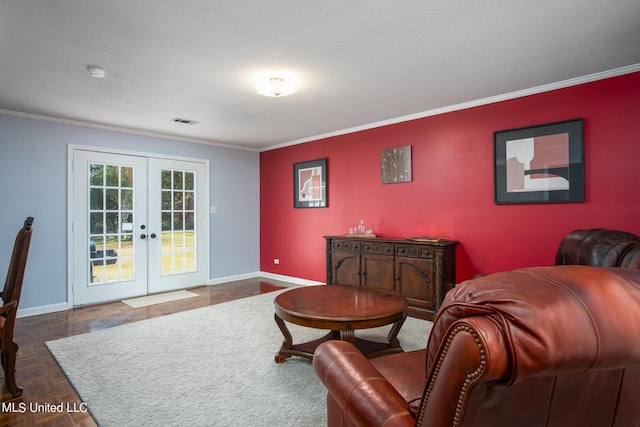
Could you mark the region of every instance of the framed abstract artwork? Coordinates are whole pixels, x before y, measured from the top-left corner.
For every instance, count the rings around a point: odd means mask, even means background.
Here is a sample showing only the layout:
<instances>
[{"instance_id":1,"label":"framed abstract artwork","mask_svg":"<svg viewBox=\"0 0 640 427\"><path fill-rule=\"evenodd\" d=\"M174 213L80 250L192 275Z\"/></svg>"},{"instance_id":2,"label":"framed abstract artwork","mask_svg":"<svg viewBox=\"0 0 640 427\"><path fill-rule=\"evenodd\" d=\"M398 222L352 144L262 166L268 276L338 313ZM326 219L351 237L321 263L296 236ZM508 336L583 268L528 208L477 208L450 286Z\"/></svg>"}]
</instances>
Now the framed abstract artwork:
<instances>
[{"instance_id":1,"label":"framed abstract artwork","mask_svg":"<svg viewBox=\"0 0 640 427\"><path fill-rule=\"evenodd\" d=\"M327 158L295 163L293 169L294 177L294 208L320 208L328 206L327 199Z\"/></svg>"},{"instance_id":2,"label":"framed abstract artwork","mask_svg":"<svg viewBox=\"0 0 640 427\"><path fill-rule=\"evenodd\" d=\"M583 202L584 194L583 119L577 119L560 122L495 132L494 137L495 203L501 204Z\"/></svg>"}]
</instances>

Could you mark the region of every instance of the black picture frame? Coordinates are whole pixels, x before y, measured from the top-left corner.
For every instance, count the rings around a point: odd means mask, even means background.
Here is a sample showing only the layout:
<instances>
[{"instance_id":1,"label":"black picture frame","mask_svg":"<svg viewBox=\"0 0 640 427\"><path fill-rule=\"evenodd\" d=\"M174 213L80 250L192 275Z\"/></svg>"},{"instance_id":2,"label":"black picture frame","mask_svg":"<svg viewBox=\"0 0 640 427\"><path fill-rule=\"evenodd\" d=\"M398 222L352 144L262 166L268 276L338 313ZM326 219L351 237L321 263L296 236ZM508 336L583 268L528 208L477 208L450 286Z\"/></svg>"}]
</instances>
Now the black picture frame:
<instances>
[{"instance_id":1,"label":"black picture frame","mask_svg":"<svg viewBox=\"0 0 640 427\"><path fill-rule=\"evenodd\" d=\"M294 208L321 208L328 207L327 194L327 158L317 159L293 164L293 182Z\"/></svg>"},{"instance_id":2,"label":"black picture frame","mask_svg":"<svg viewBox=\"0 0 640 427\"><path fill-rule=\"evenodd\" d=\"M553 203L584 202L584 159L583 136L583 118L565 121L494 132L494 152L495 204Z\"/></svg>"}]
</instances>

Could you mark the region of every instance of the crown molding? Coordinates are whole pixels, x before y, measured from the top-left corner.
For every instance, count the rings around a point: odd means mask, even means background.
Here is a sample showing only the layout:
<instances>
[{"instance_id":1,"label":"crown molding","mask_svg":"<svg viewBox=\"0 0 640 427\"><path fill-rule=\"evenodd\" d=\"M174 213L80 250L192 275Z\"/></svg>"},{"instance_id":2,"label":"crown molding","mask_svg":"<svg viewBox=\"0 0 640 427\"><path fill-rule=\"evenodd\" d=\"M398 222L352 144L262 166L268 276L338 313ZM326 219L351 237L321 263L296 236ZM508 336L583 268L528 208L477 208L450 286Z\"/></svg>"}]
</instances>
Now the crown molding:
<instances>
[{"instance_id":1,"label":"crown molding","mask_svg":"<svg viewBox=\"0 0 640 427\"><path fill-rule=\"evenodd\" d=\"M0 109L0 114L3 114L16 117L57 123L75 126L129 134L142 136L159 138L176 141L193 143L232 149L256 152L260 151L259 149L230 144L221 143L209 140L185 137L157 132L140 130L130 128L108 125L94 123L77 120L61 118L17 111L11 110Z\"/></svg>"},{"instance_id":2,"label":"crown molding","mask_svg":"<svg viewBox=\"0 0 640 427\"><path fill-rule=\"evenodd\" d=\"M509 100L606 79L640 71L640 63L627 66L535 87L471 101L380 121L308 137L262 148L251 148L238 145L228 144L203 139L184 137L175 135L116 126L81 121L10 110L0 109L0 114L24 118L51 122L96 129L171 140L253 152L262 152L291 146L313 141L352 133L447 113Z\"/></svg>"},{"instance_id":3,"label":"crown molding","mask_svg":"<svg viewBox=\"0 0 640 427\"><path fill-rule=\"evenodd\" d=\"M495 103L532 95L583 84L640 71L640 63L606 71L530 88L453 105L404 116L371 123L359 126L327 133L270 146L262 149L259 151L268 151L313 141L347 134L414 120L437 115Z\"/></svg>"}]
</instances>

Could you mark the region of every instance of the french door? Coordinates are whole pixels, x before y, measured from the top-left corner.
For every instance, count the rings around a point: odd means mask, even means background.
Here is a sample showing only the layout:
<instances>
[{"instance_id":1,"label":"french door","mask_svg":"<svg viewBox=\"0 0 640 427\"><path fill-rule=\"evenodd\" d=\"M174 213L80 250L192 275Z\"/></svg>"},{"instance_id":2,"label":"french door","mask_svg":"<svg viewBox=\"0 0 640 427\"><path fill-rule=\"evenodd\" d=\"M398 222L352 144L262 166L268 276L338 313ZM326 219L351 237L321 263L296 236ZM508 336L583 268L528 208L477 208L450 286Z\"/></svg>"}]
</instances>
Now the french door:
<instances>
[{"instance_id":1,"label":"french door","mask_svg":"<svg viewBox=\"0 0 640 427\"><path fill-rule=\"evenodd\" d=\"M71 250L73 306L126 298L205 284L208 270L207 171L205 162L176 160L73 149L73 186Z\"/></svg>"}]
</instances>

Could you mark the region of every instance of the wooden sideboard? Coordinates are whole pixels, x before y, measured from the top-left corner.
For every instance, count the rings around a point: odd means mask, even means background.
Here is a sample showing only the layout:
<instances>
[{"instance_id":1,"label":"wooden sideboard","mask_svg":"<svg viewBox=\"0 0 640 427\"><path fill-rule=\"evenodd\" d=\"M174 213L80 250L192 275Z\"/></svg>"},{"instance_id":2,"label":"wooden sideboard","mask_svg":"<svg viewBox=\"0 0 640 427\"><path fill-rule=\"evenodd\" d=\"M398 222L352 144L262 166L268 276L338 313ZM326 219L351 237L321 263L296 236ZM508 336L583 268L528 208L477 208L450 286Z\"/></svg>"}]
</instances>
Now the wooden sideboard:
<instances>
[{"instance_id":1,"label":"wooden sideboard","mask_svg":"<svg viewBox=\"0 0 640 427\"><path fill-rule=\"evenodd\" d=\"M407 298L409 304L408 315L415 317L432 320L442 302L447 291L455 285L455 248L458 242L453 240L424 242L405 239L353 237L343 236L326 236L326 268L327 284L340 284L368 286L392 290Z\"/></svg>"}]
</instances>

